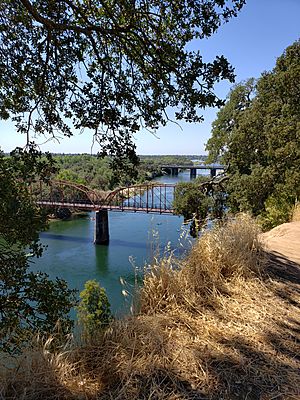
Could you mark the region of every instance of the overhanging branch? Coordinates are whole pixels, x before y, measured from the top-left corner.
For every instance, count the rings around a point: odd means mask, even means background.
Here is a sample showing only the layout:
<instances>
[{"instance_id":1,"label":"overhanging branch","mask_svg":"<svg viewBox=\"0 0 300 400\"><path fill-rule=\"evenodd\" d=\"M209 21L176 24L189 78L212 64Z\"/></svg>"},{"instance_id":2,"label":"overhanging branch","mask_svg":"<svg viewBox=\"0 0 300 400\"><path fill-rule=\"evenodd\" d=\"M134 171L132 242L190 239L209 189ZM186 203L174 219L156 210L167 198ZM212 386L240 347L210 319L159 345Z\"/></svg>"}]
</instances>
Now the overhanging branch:
<instances>
[{"instance_id":1,"label":"overhanging branch","mask_svg":"<svg viewBox=\"0 0 300 400\"><path fill-rule=\"evenodd\" d=\"M106 35L114 35L118 32L120 33L124 32L128 32L130 30L130 26L126 25L126 26L115 25L112 29L107 28L103 28L102 26L89 23L89 25L84 27L73 24L59 23L52 20L41 15L29 0L20 0L20 1L32 17L38 22L43 25L46 29L50 30L67 31L71 31L84 34L89 35L93 32L97 32Z\"/></svg>"}]
</instances>

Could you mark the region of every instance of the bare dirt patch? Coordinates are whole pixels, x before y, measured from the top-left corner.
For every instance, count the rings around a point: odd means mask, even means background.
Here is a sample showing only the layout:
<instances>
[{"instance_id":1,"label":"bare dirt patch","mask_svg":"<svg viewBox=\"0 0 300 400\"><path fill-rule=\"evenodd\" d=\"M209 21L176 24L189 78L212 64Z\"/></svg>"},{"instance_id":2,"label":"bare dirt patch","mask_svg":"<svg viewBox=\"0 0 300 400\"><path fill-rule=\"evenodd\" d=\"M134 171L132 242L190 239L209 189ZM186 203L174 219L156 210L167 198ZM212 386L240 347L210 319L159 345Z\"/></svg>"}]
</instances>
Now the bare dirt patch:
<instances>
[{"instance_id":1,"label":"bare dirt patch","mask_svg":"<svg viewBox=\"0 0 300 400\"><path fill-rule=\"evenodd\" d=\"M268 232L263 234L262 237L266 245L268 251L284 258L285 259L300 265L300 220L295 222L287 223L281 225L274 228Z\"/></svg>"}]
</instances>

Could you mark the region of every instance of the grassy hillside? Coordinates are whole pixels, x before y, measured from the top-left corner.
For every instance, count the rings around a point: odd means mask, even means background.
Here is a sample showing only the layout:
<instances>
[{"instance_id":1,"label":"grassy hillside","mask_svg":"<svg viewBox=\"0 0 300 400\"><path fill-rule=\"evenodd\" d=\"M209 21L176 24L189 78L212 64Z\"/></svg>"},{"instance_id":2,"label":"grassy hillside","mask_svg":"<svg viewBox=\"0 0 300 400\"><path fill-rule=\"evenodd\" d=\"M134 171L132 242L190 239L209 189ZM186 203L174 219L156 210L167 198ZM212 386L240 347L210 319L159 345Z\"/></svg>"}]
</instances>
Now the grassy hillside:
<instances>
[{"instance_id":1,"label":"grassy hillside","mask_svg":"<svg viewBox=\"0 0 300 400\"><path fill-rule=\"evenodd\" d=\"M171 257L153 263L144 278L144 285L139 294L139 304L134 315L122 320L114 321L106 332L98 332L90 343L72 344L57 352L51 350L51 343L37 345L20 358L13 361L14 365L6 374L2 371L2 388L0 398L9 399L174 399L243 399L252 400L275 399L294 400L300 398L299 351L300 334L299 330L300 304L299 282L286 266L284 276L279 277L271 259L265 252L258 227L248 216L241 215L204 235L195 245L187 259L179 261ZM276 268L281 268L277 259Z\"/></svg>"}]
</instances>

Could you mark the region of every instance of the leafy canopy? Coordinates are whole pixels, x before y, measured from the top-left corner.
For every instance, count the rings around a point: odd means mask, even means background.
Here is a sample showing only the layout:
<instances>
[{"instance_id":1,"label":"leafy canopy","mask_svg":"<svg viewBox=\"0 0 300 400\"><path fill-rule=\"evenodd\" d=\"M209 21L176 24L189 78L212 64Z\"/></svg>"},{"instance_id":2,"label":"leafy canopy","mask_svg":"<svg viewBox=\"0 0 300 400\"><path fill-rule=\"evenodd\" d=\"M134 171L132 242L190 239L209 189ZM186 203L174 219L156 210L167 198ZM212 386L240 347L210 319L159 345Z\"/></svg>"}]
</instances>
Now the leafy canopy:
<instances>
[{"instance_id":1,"label":"leafy canopy","mask_svg":"<svg viewBox=\"0 0 300 400\"><path fill-rule=\"evenodd\" d=\"M210 178L203 176L198 176L193 182L181 182L176 185L173 204L175 214L184 216L185 221L191 220L190 233L193 237L196 237L200 228L207 224L208 218L215 219L221 219L225 211L226 193L224 183L227 179L227 176Z\"/></svg>"},{"instance_id":2,"label":"leafy canopy","mask_svg":"<svg viewBox=\"0 0 300 400\"><path fill-rule=\"evenodd\" d=\"M6 157L0 151L0 348L9 351L19 350L32 333L53 333L59 320L62 333L66 333L72 325L68 315L75 299L73 291L69 290L65 281L57 278L55 281L49 280L47 275L43 273L33 273L30 269L30 261L32 256L41 257L43 249L38 240L39 232L46 228L46 216L36 205L30 193L29 184L37 179L48 180L51 174L55 169L50 155L43 156L32 146L26 151L18 149L12 153L10 157Z\"/></svg>"},{"instance_id":3,"label":"leafy canopy","mask_svg":"<svg viewBox=\"0 0 300 400\"><path fill-rule=\"evenodd\" d=\"M102 145L102 154L109 154L119 160L129 159L133 162L137 162L132 136L142 128L154 130L160 125L165 125L169 119L167 112L168 106L177 109L175 118L193 122L203 120L197 113L198 107L219 106L223 103L213 92L214 83L222 79L234 80L233 69L224 57L220 56L211 62L205 62L199 51L188 51L188 45L192 40L210 37L221 25L237 14L246 0L190 0L186 1L138 0L67 0L63 1L41 0L3 0L0 5L0 119L12 117L20 131L29 137L31 128L37 134L72 136L73 128L81 130L87 128L94 132L94 138Z\"/></svg>"},{"instance_id":4,"label":"leafy canopy","mask_svg":"<svg viewBox=\"0 0 300 400\"><path fill-rule=\"evenodd\" d=\"M222 161L228 165L228 172L231 177L228 184L229 198L232 210L249 210L255 215L261 215L265 227L270 227L288 220L293 205L300 195L300 56L300 41L296 41L279 57L273 70L262 74L256 83L252 80L242 83L233 89L226 104L220 111L213 125L212 136L207 145L209 151L210 161L216 160L218 156L222 156Z\"/></svg>"}]
</instances>

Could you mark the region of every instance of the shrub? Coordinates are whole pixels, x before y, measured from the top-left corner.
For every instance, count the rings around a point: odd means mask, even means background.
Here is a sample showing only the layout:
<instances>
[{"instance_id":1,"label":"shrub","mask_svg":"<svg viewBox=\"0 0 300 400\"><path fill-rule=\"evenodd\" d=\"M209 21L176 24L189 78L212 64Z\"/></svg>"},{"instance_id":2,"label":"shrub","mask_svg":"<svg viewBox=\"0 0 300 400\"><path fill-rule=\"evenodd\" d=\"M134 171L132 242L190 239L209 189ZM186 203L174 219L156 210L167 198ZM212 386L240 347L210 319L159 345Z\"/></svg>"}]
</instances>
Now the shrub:
<instances>
[{"instance_id":1,"label":"shrub","mask_svg":"<svg viewBox=\"0 0 300 400\"><path fill-rule=\"evenodd\" d=\"M91 335L99 329L102 329L108 326L112 319L110 305L105 289L101 287L97 281L93 280L90 280L85 283L85 288L80 294L81 301L78 307L77 306L79 320L82 324L84 333L87 337L91 337Z\"/></svg>"}]
</instances>

